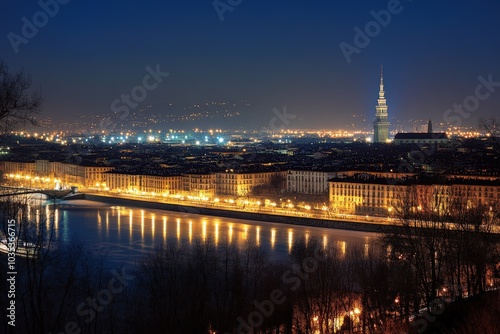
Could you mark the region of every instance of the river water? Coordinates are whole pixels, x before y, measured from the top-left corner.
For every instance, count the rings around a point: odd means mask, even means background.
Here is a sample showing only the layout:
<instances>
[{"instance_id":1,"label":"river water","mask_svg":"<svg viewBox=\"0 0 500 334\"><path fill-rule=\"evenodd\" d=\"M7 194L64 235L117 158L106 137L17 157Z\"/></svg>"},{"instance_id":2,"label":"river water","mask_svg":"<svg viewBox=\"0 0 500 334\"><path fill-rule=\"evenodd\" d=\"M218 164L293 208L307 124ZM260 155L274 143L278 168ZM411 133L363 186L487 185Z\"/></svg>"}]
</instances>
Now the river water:
<instances>
[{"instance_id":1,"label":"river water","mask_svg":"<svg viewBox=\"0 0 500 334\"><path fill-rule=\"evenodd\" d=\"M61 245L68 245L75 242L81 242L96 255L106 254L107 265L114 267L135 265L143 258L154 251L156 247L171 243L193 245L199 240L211 238L216 245L228 241L242 247L248 242L262 248L272 260L280 261L287 258L294 242L300 238L317 238L325 246L337 247L341 253L345 254L349 247L360 246L367 254L372 240L378 236L373 233L301 226L276 223L227 218L161 210L147 209L135 207L111 206L105 203L77 200L58 205L53 216L54 238ZM48 206L43 210L49 210Z\"/></svg>"}]
</instances>

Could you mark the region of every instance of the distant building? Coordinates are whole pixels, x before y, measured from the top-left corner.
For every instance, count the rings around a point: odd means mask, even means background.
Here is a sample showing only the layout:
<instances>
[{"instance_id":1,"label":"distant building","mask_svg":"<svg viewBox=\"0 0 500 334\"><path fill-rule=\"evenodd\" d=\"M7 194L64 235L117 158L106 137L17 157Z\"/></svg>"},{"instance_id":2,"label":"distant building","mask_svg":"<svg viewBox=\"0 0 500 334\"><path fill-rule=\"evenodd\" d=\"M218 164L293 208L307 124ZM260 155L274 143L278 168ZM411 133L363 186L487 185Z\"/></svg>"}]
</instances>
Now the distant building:
<instances>
[{"instance_id":1,"label":"distant building","mask_svg":"<svg viewBox=\"0 0 500 334\"><path fill-rule=\"evenodd\" d=\"M56 179L59 179L63 185L73 185L89 187L97 187L97 184L105 183L104 174L114 168L107 166L86 166L56 162L49 162L50 176Z\"/></svg>"},{"instance_id":2,"label":"distant building","mask_svg":"<svg viewBox=\"0 0 500 334\"><path fill-rule=\"evenodd\" d=\"M482 177L455 175L451 175L436 177L423 177L416 175L407 175L395 173L390 178L371 175L367 173L358 173L348 177L337 177L329 180L329 201L334 211L341 214L390 216L392 212L399 203L406 198L409 191L417 191L419 203L415 209L420 209L427 205L435 205L434 209L445 210L455 201L459 199L466 201L469 208L480 205L495 206L500 195L500 177Z\"/></svg>"},{"instance_id":3,"label":"distant building","mask_svg":"<svg viewBox=\"0 0 500 334\"><path fill-rule=\"evenodd\" d=\"M251 172L235 172L231 170L226 170L228 171L216 173L216 181L215 190L217 195L244 196L249 196L254 188L258 186L275 186L279 188L286 175L286 171L273 171Z\"/></svg>"},{"instance_id":4,"label":"distant building","mask_svg":"<svg viewBox=\"0 0 500 334\"><path fill-rule=\"evenodd\" d=\"M374 134L373 143L386 143L389 138L389 128L390 124L388 120L388 107L386 101L384 89L383 78L383 72L381 69L380 89L379 94L378 103L376 107L376 111L374 125Z\"/></svg>"},{"instance_id":5,"label":"distant building","mask_svg":"<svg viewBox=\"0 0 500 334\"><path fill-rule=\"evenodd\" d=\"M124 192L137 193L142 191L141 175L137 175L129 173L118 172L112 171L104 173L104 181L106 185L109 189L113 191Z\"/></svg>"},{"instance_id":6,"label":"distant building","mask_svg":"<svg viewBox=\"0 0 500 334\"><path fill-rule=\"evenodd\" d=\"M211 197L215 195L215 174L211 173L186 173L182 174L183 184L183 191L191 196L202 197Z\"/></svg>"},{"instance_id":7,"label":"distant building","mask_svg":"<svg viewBox=\"0 0 500 334\"><path fill-rule=\"evenodd\" d=\"M352 177L359 174L361 171L349 170L338 171L328 170L288 170L287 175L286 186L287 192L300 194L323 195L328 195L329 191L329 180L336 178L345 178ZM405 173L383 172L363 171L363 174L369 175L370 177L385 178L408 177L415 176L415 173Z\"/></svg>"},{"instance_id":8,"label":"distant building","mask_svg":"<svg viewBox=\"0 0 500 334\"><path fill-rule=\"evenodd\" d=\"M305 170L289 170L287 173L287 192L294 193L305 194L324 195L328 194L328 180L338 175L336 172Z\"/></svg>"},{"instance_id":9,"label":"distant building","mask_svg":"<svg viewBox=\"0 0 500 334\"><path fill-rule=\"evenodd\" d=\"M433 132L432 123L429 119L427 132L421 132L399 133L395 135L394 142L396 145L407 144L416 144L420 145L425 144L444 144L448 143L448 138L446 133L438 132Z\"/></svg>"},{"instance_id":10,"label":"distant building","mask_svg":"<svg viewBox=\"0 0 500 334\"><path fill-rule=\"evenodd\" d=\"M47 160L36 160L35 163L35 171L36 175L42 177L51 175L50 174L50 167L51 163Z\"/></svg>"},{"instance_id":11,"label":"distant building","mask_svg":"<svg viewBox=\"0 0 500 334\"><path fill-rule=\"evenodd\" d=\"M183 190L183 181L181 175L168 175L164 176L160 175L139 175L131 173L111 171L104 173L104 181L106 186L112 191L135 193L149 193L157 195L168 195L177 194Z\"/></svg>"},{"instance_id":12,"label":"distant building","mask_svg":"<svg viewBox=\"0 0 500 334\"><path fill-rule=\"evenodd\" d=\"M42 182L41 178L46 178L49 183L48 179L56 180L65 185L71 185L89 187L95 187L96 184L104 183L104 173L113 169L112 167L95 165L96 166L86 166L56 162L51 162L47 160L37 160L34 162L24 162L4 161L4 173L8 175L16 174L18 179L22 177L28 180L32 178L31 185L36 187L38 182Z\"/></svg>"},{"instance_id":13,"label":"distant building","mask_svg":"<svg viewBox=\"0 0 500 334\"><path fill-rule=\"evenodd\" d=\"M114 167L104 166L82 166L83 170L84 178L84 182L83 184L87 187L92 187L99 183L101 183L105 182L105 180L104 173L108 172L114 169L112 168Z\"/></svg>"},{"instance_id":14,"label":"distant building","mask_svg":"<svg viewBox=\"0 0 500 334\"><path fill-rule=\"evenodd\" d=\"M8 161L4 161L3 164L3 172L6 174L18 174L22 176L28 175L32 175L35 173L36 167L36 162L22 162Z\"/></svg>"}]
</instances>

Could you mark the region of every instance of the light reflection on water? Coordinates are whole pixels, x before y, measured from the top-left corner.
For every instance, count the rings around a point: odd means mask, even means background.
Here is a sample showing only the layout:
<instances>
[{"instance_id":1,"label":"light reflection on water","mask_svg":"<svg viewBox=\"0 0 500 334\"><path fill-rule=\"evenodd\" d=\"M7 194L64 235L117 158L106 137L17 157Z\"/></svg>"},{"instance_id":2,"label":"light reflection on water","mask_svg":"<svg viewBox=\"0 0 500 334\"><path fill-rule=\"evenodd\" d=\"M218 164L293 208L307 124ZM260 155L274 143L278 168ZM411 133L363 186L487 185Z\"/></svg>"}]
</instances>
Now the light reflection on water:
<instances>
[{"instance_id":1,"label":"light reflection on water","mask_svg":"<svg viewBox=\"0 0 500 334\"><path fill-rule=\"evenodd\" d=\"M258 246L267 252L272 260L285 260L291 250L294 242L303 237L307 243L314 237L325 247L331 246L339 248L340 254L345 255L350 247L357 245L368 255L371 240L378 235L372 233L329 229L217 217L205 216L197 214L125 207L108 206L88 201L84 207L65 205L56 210L55 221L55 238L66 244L77 240L83 242L87 248L98 253L106 252L109 265L114 266L133 265L159 246L171 243L193 245L199 240L206 241L209 237L216 246L226 242L235 243L240 249L248 242ZM128 217L128 224L123 221L123 217Z\"/></svg>"}]
</instances>

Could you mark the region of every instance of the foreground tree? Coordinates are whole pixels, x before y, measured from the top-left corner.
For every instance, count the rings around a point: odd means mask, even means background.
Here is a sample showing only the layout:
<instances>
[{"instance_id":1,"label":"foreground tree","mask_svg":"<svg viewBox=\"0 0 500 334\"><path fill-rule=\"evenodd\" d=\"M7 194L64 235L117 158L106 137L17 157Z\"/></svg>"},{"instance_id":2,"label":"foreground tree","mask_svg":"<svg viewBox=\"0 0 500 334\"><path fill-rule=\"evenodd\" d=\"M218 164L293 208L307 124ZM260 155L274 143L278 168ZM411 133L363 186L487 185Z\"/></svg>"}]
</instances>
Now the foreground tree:
<instances>
[{"instance_id":1,"label":"foreground tree","mask_svg":"<svg viewBox=\"0 0 500 334\"><path fill-rule=\"evenodd\" d=\"M388 258L394 268L400 267L403 281L413 286L401 291L399 299L405 313L418 311L423 307L428 307L438 299L451 300L460 298L464 295L471 296L483 292L494 285L493 273L498 262L499 238L493 231L498 224L498 213L496 205L487 205L470 196L462 186L433 185L431 186L409 186L395 203L397 221L394 232L381 238L389 251Z\"/></svg>"},{"instance_id":2,"label":"foreground tree","mask_svg":"<svg viewBox=\"0 0 500 334\"><path fill-rule=\"evenodd\" d=\"M239 250L236 245L226 241L216 245L211 237L204 241L198 240L191 251L186 245L170 244L158 249L143 262L138 272L135 285L134 308L129 310L130 327L136 332L201 333L205 332L210 328L223 332L234 332L243 322L246 332L253 323L248 323L248 315L255 311L254 301L262 301L269 297L268 284L274 289L276 280L269 284L270 279L274 274L264 253L256 247L249 244ZM255 327L250 329L256 331L258 327L265 326L272 319L262 318Z\"/></svg>"},{"instance_id":3,"label":"foreground tree","mask_svg":"<svg viewBox=\"0 0 500 334\"><path fill-rule=\"evenodd\" d=\"M480 119L479 124L479 128L485 131L490 138L498 144L499 143L500 135L500 119L498 118L492 118L494 117L487 119Z\"/></svg>"},{"instance_id":4,"label":"foreground tree","mask_svg":"<svg viewBox=\"0 0 500 334\"><path fill-rule=\"evenodd\" d=\"M108 293L109 285L114 276L112 271L105 270L105 254L100 258L96 257L75 239L68 247L58 243L58 231L56 221L60 219L59 212L54 206L36 199L34 195L5 195L0 197L0 240L6 235L9 221L15 221L15 244L19 246L26 241L34 245L34 254L27 256L15 255L16 283L16 327L10 326L4 321L0 329L0 333L33 333L42 334L68 332L67 328L76 327L75 331L81 334L92 333L124 333L125 329L121 326L124 322L123 316L126 305L127 289L116 284L112 285L115 291L124 290L113 294ZM7 256L0 252L0 291L8 291L7 278ZM0 306L5 310L10 302L6 292L0 295ZM97 300L98 304L90 303L89 300ZM96 312L88 304L96 306Z\"/></svg>"},{"instance_id":5,"label":"foreground tree","mask_svg":"<svg viewBox=\"0 0 500 334\"><path fill-rule=\"evenodd\" d=\"M4 61L0 60L0 135L3 135L15 129L17 125L27 122L31 124L35 124L35 120L34 116L39 113L41 107L42 99L39 91L31 89L32 82L30 77L21 70L16 73L11 73Z\"/></svg>"}]
</instances>

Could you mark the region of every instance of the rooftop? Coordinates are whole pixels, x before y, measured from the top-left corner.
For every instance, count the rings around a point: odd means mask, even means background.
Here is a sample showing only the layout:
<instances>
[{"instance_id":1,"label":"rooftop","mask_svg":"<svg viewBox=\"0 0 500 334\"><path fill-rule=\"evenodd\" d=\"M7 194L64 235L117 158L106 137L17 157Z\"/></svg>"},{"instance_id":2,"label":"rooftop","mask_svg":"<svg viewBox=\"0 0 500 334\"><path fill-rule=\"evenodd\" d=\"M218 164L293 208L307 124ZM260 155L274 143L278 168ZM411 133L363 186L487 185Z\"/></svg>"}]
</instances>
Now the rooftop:
<instances>
[{"instance_id":1,"label":"rooftop","mask_svg":"<svg viewBox=\"0 0 500 334\"><path fill-rule=\"evenodd\" d=\"M411 132L407 133L398 133L396 134L394 139L397 140L412 140L416 139L421 140L429 140L444 139L448 139L447 134L445 133L418 133Z\"/></svg>"}]
</instances>

